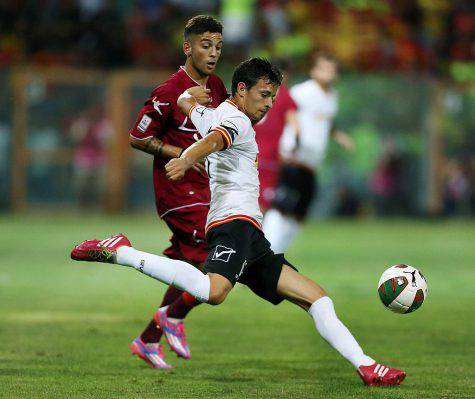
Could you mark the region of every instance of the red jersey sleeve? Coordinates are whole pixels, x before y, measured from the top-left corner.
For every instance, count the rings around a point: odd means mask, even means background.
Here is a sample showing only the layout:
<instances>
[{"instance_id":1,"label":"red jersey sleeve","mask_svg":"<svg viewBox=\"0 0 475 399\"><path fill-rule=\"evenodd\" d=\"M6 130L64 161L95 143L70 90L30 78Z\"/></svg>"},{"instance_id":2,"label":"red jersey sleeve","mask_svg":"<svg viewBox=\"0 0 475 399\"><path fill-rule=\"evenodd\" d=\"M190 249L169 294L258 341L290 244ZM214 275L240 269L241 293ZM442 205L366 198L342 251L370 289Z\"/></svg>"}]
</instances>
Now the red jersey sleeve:
<instances>
[{"instance_id":1,"label":"red jersey sleeve","mask_svg":"<svg viewBox=\"0 0 475 399\"><path fill-rule=\"evenodd\" d=\"M281 100L283 107L284 110L293 110L297 109L297 106L295 102L291 96L289 91L287 87L284 85L280 88L279 94L283 94L281 96Z\"/></svg>"},{"instance_id":2,"label":"red jersey sleeve","mask_svg":"<svg viewBox=\"0 0 475 399\"><path fill-rule=\"evenodd\" d=\"M221 100L220 98L219 103L221 103L223 102L230 97L229 93L228 93L226 88L224 84L221 80L219 80L221 88Z\"/></svg>"},{"instance_id":3,"label":"red jersey sleeve","mask_svg":"<svg viewBox=\"0 0 475 399\"><path fill-rule=\"evenodd\" d=\"M161 130L166 130L166 127L170 120L173 113L173 95L169 91L165 85L161 85L153 91L151 97L145 102L143 107L140 111L132 129L131 129L129 133L134 139L144 140L153 137L159 137Z\"/></svg>"}]
</instances>

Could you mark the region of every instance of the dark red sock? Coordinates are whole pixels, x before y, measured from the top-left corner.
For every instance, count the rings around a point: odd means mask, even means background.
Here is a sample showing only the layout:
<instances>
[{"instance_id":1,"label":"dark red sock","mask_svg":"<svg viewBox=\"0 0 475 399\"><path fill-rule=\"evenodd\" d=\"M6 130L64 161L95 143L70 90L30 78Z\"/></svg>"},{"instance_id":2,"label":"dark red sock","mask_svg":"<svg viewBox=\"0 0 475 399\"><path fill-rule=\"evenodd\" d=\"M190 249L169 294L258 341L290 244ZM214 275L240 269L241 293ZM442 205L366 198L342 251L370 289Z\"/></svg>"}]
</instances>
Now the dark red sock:
<instances>
[{"instance_id":1,"label":"dark red sock","mask_svg":"<svg viewBox=\"0 0 475 399\"><path fill-rule=\"evenodd\" d=\"M144 343L152 343L159 342L161 338L162 334L162 330L156 326L156 322L152 319L147 326L140 336L140 337ZM166 306L171 304L181 297L184 292L172 286L169 286L164 296L160 307Z\"/></svg>"},{"instance_id":2,"label":"dark red sock","mask_svg":"<svg viewBox=\"0 0 475 399\"><path fill-rule=\"evenodd\" d=\"M184 291L181 296L178 298L168 307L167 312L168 317L174 318L181 319L185 318L189 311L201 303L195 297L191 295Z\"/></svg>"}]
</instances>

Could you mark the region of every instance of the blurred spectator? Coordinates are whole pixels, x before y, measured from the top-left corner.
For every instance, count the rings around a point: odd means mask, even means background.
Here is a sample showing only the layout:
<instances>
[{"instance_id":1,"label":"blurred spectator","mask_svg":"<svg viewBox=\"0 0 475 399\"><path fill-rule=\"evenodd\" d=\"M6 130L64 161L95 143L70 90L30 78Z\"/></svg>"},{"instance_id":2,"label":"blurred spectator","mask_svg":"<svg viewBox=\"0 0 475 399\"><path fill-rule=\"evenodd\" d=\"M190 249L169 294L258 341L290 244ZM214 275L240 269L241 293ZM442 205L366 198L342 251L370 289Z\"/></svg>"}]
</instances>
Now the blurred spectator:
<instances>
[{"instance_id":1,"label":"blurred spectator","mask_svg":"<svg viewBox=\"0 0 475 399\"><path fill-rule=\"evenodd\" d=\"M177 38L176 27L193 14L219 12L225 27L224 36L229 50L223 55L232 64L245 58L250 51L261 51L275 55L285 48L291 53L309 52L308 43L314 43L316 47L335 53L345 66L362 70L438 71L452 60L475 61L475 2L466 0L455 1L419 2L411 0L369 1L362 2L318 0L123 0L116 2L108 0L68 0L16 1L0 1L0 66L15 64L23 61L44 64L108 67L127 65L166 67L175 63Z\"/></svg>"},{"instance_id":2,"label":"blurred spectator","mask_svg":"<svg viewBox=\"0 0 475 399\"><path fill-rule=\"evenodd\" d=\"M458 160L450 160L447 165L445 176L444 189L444 214L448 216L457 215L467 215L471 212L471 208L473 199L473 173L469 162L465 163L461 162Z\"/></svg>"},{"instance_id":3,"label":"blurred spectator","mask_svg":"<svg viewBox=\"0 0 475 399\"><path fill-rule=\"evenodd\" d=\"M343 185L339 187L337 194L337 202L336 215L345 217L349 217L356 216L361 206L360 202L355 192L347 185Z\"/></svg>"},{"instance_id":4,"label":"blurred spectator","mask_svg":"<svg viewBox=\"0 0 475 399\"><path fill-rule=\"evenodd\" d=\"M290 28L287 13L285 9L285 4L288 2L284 0L261 0L258 8L262 14L267 27L268 32L271 40L275 40L282 36L286 35L290 33Z\"/></svg>"},{"instance_id":5,"label":"blurred spectator","mask_svg":"<svg viewBox=\"0 0 475 399\"><path fill-rule=\"evenodd\" d=\"M390 148L382 157L378 163L376 169L370 179L370 186L375 198L375 204L378 215L383 216L390 216L408 214L414 213L414 199L407 185L410 180L408 177L411 172L410 162L404 154Z\"/></svg>"},{"instance_id":6,"label":"blurred spectator","mask_svg":"<svg viewBox=\"0 0 475 399\"><path fill-rule=\"evenodd\" d=\"M85 110L76 120L75 118L70 127L69 134L74 147L74 156L73 160L74 174L74 185L77 193L75 198L78 198L78 203L80 207L90 207L102 203L103 187L107 148L107 143L113 134L111 122L105 117L104 112L101 106L95 106Z\"/></svg>"}]
</instances>

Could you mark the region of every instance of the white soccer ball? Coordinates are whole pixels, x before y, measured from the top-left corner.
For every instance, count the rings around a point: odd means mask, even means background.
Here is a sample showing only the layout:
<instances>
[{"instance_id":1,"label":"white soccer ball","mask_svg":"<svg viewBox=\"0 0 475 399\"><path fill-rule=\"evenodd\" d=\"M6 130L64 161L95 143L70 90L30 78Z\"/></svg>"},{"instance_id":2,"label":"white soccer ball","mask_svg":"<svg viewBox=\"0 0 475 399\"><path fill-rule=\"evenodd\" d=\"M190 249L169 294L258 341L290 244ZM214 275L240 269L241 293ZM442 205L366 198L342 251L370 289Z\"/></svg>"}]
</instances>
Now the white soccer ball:
<instances>
[{"instance_id":1,"label":"white soccer ball","mask_svg":"<svg viewBox=\"0 0 475 399\"><path fill-rule=\"evenodd\" d=\"M399 313L410 313L418 309L422 304L427 296L428 292L427 282L423 274L417 269L411 266L403 264L398 264L391 267L384 271L378 283L378 291L381 301L385 307L394 312Z\"/></svg>"}]
</instances>

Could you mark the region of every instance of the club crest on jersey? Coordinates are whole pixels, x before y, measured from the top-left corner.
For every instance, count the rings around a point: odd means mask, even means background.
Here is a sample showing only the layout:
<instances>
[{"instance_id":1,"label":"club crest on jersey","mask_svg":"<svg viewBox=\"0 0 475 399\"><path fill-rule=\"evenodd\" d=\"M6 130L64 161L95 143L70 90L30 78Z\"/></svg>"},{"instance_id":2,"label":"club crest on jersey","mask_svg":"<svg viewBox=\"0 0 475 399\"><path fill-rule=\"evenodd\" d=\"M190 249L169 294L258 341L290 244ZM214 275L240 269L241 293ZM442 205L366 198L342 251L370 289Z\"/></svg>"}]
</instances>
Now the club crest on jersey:
<instances>
[{"instance_id":1,"label":"club crest on jersey","mask_svg":"<svg viewBox=\"0 0 475 399\"><path fill-rule=\"evenodd\" d=\"M154 109L161 115L163 115L160 109L160 106L168 106L171 104L169 103L163 103L156 99L158 98L154 97L152 101Z\"/></svg>"},{"instance_id":2,"label":"club crest on jersey","mask_svg":"<svg viewBox=\"0 0 475 399\"><path fill-rule=\"evenodd\" d=\"M232 254L237 252L234 249L226 247L227 246L217 245L213 254L212 260L217 260L225 262L229 262L229 260Z\"/></svg>"}]
</instances>

